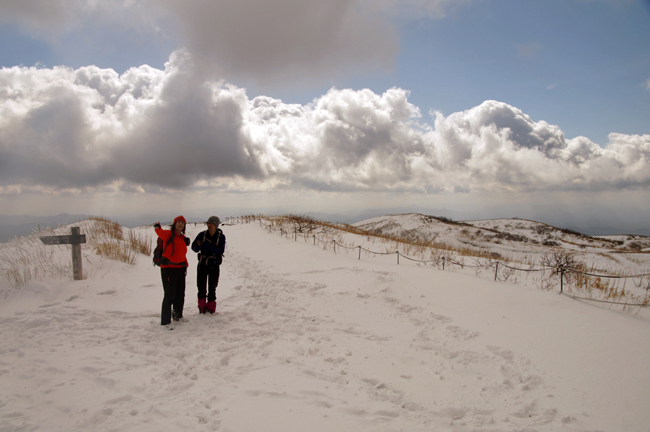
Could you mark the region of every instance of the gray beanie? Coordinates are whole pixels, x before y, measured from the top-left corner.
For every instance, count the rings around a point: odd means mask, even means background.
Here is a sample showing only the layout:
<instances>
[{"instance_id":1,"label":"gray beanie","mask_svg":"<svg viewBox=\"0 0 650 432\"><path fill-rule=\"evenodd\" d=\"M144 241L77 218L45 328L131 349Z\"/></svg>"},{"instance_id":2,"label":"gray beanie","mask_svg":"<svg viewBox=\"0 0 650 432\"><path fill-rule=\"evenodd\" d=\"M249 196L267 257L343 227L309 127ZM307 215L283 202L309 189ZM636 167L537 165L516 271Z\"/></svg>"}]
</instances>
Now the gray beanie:
<instances>
[{"instance_id":1,"label":"gray beanie","mask_svg":"<svg viewBox=\"0 0 650 432\"><path fill-rule=\"evenodd\" d=\"M220 219L216 216L210 216L207 221L206 223L213 223L217 228L220 224Z\"/></svg>"}]
</instances>

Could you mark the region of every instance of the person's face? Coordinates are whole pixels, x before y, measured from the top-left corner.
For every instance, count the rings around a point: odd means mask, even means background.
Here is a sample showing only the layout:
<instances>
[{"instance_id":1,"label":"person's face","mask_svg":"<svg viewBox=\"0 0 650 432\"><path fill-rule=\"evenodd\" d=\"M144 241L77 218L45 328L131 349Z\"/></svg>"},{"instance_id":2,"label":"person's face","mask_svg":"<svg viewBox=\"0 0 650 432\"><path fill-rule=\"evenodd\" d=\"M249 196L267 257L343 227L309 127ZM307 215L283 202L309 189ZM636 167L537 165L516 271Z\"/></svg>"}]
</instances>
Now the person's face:
<instances>
[{"instance_id":1,"label":"person's face","mask_svg":"<svg viewBox=\"0 0 650 432\"><path fill-rule=\"evenodd\" d=\"M185 224L184 222L179 220L175 224L175 229L178 231L182 231L185 226Z\"/></svg>"},{"instance_id":2,"label":"person's face","mask_svg":"<svg viewBox=\"0 0 650 432\"><path fill-rule=\"evenodd\" d=\"M209 232L214 233L212 232L216 231L216 225L213 223L208 223L207 225Z\"/></svg>"}]
</instances>

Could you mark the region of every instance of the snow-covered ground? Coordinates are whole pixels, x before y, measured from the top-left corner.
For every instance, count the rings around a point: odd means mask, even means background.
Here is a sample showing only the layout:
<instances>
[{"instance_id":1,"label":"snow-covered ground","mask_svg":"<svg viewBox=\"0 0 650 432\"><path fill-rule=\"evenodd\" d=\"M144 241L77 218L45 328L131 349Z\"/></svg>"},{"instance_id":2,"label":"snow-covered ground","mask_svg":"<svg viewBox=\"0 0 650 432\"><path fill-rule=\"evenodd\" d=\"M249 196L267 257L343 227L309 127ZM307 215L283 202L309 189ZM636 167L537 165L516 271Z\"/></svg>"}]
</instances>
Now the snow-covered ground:
<instances>
[{"instance_id":1,"label":"snow-covered ground","mask_svg":"<svg viewBox=\"0 0 650 432\"><path fill-rule=\"evenodd\" d=\"M458 247L466 247L476 250L487 250L498 253L505 258L540 265L543 255L558 252L570 253L579 261L585 264L587 268L615 272L620 271L626 274L643 274L650 273L650 237L634 235L618 235L594 237L584 235L568 230L563 230L543 223L520 219L496 219L458 222L441 220L431 216L412 213L408 214L382 216L358 222L353 226L385 235L394 235L412 240L434 241Z\"/></svg>"},{"instance_id":2,"label":"snow-covered ground","mask_svg":"<svg viewBox=\"0 0 650 432\"><path fill-rule=\"evenodd\" d=\"M158 324L162 290L159 272L144 255L135 266L107 260L84 248L85 281L76 281L50 276L32 279L25 287L10 292L0 301L0 431L365 431L563 431L648 432L650 423L650 311L643 309L634 314L519 284L496 282L488 278L405 263L397 266L393 257L359 257L354 253L334 253L312 243L279 236L255 224L222 227L229 243L218 290L218 315L198 316L195 304L195 256L190 256L184 321L171 332ZM40 245L25 241L3 245L3 251L21 247L24 255ZM69 259L69 247L50 246L54 259ZM189 225L188 232L192 237L203 228ZM136 232L153 234L153 228L136 228Z\"/></svg>"}]
</instances>

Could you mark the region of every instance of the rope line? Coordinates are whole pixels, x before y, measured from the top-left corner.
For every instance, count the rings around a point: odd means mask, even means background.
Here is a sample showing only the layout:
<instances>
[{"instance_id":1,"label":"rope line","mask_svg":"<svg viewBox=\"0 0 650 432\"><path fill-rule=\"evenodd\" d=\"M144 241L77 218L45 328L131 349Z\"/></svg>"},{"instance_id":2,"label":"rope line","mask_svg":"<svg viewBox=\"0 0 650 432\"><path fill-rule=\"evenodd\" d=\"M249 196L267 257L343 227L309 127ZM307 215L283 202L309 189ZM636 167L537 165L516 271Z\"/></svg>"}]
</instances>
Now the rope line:
<instances>
[{"instance_id":1,"label":"rope line","mask_svg":"<svg viewBox=\"0 0 650 432\"><path fill-rule=\"evenodd\" d=\"M362 247L361 250L365 251L369 253L371 253L375 255L393 255L397 252L377 252L366 249Z\"/></svg>"},{"instance_id":2,"label":"rope line","mask_svg":"<svg viewBox=\"0 0 650 432\"><path fill-rule=\"evenodd\" d=\"M539 269L534 269L528 268L530 269L524 269L510 266L502 262L499 262L499 265L513 270L527 272L536 272L550 270L555 269L555 267L546 267Z\"/></svg>"},{"instance_id":3,"label":"rope line","mask_svg":"<svg viewBox=\"0 0 650 432\"><path fill-rule=\"evenodd\" d=\"M340 244L335 241L333 241L333 243L340 247L350 250L355 249L357 249L357 247L348 247Z\"/></svg>"},{"instance_id":4,"label":"rope line","mask_svg":"<svg viewBox=\"0 0 650 432\"><path fill-rule=\"evenodd\" d=\"M612 304L631 306L647 307L649 305L647 304L624 303L622 302L615 302L603 300L594 299L592 298L578 297L574 295L570 295L565 293L560 293L574 299L579 299L583 300L599 302L603 303Z\"/></svg>"},{"instance_id":5,"label":"rope line","mask_svg":"<svg viewBox=\"0 0 650 432\"><path fill-rule=\"evenodd\" d=\"M570 271L574 273L590 276L595 277L611 278L616 279L625 279L650 276L650 273L646 274L634 275L625 276L605 275L594 274L580 271L569 267L563 267L566 271Z\"/></svg>"},{"instance_id":6,"label":"rope line","mask_svg":"<svg viewBox=\"0 0 650 432\"><path fill-rule=\"evenodd\" d=\"M433 262L437 262L437 260L419 260L411 258L407 256L403 255L400 252L400 256L407 259L408 260L415 262L426 263Z\"/></svg>"},{"instance_id":7,"label":"rope line","mask_svg":"<svg viewBox=\"0 0 650 432\"><path fill-rule=\"evenodd\" d=\"M555 267L529 268L520 268L511 266L500 261L495 261L485 265L470 265L458 262L449 257L445 256L436 259L428 260L422 260L413 258L403 254L399 250L392 252L378 252L367 249L361 246L349 247L341 244L334 240L328 241L319 239L312 234L314 242L318 241L319 243L328 244L349 250L357 249L373 255L397 255L399 265L399 257L405 258L409 261L423 263L435 263L439 265L442 260L443 270L445 263L453 264L465 268L479 268L488 269L496 266L496 273L500 267L522 272L537 272L552 271L559 274L562 270L591 277L598 277L616 279L625 279L649 277L650 273L624 276L617 276L591 273L572 268L559 265ZM650 305L639 303L630 303L614 302L583 297L579 297L561 292L561 293L571 298L604 303L631 306L646 307ZM291 233L285 231L281 228L275 228L270 224L268 225L264 224L270 231L280 231L282 235ZM300 233L307 242L308 235L304 233ZM293 232L297 239L298 232ZM261 218L260 225L262 225Z\"/></svg>"}]
</instances>

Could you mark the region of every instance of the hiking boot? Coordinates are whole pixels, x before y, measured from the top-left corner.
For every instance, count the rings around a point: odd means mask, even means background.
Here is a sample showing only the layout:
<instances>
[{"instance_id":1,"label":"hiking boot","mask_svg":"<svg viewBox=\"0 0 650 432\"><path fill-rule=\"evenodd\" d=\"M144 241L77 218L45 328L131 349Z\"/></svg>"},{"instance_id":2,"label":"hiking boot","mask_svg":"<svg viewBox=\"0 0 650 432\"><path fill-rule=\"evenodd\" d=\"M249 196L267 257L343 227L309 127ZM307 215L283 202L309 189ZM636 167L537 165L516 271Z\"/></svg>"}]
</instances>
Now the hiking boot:
<instances>
[{"instance_id":1,"label":"hiking boot","mask_svg":"<svg viewBox=\"0 0 650 432\"><path fill-rule=\"evenodd\" d=\"M211 301L207 303L207 310L210 314L214 314L216 310L216 301Z\"/></svg>"},{"instance_id":2,"label":"hiking boot","mask_svg":"<svg viewBox=\"0 0 650 432\"><path fill-rule=\"evenodd\" d=\"M201 299L199 297L198 301L198 305L199 313L201 314L205 314L206 312L206 300L205 298Z\"/></svg>"},{"instance_id":3,"label":"hiking boot","mask_svg":"<svg viewBox=\"0 0 650 432\"><path fill-rule=\"evenodd\" d=\"M182 315L176 312L173 312L172 315L173 320L176 321L184 321L184 319Z\"/></svg>"}]
</instances>

